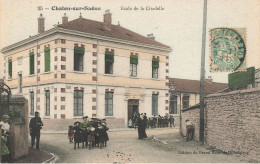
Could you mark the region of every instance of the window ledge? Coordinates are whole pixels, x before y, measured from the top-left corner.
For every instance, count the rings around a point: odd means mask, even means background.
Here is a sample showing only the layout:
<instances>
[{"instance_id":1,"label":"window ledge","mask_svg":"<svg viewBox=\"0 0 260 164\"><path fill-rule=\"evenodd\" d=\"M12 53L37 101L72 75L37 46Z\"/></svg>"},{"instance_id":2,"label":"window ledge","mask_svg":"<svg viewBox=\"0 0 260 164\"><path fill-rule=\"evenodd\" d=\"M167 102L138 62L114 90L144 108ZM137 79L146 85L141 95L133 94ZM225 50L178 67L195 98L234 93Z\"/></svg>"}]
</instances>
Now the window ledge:
<instances>
[{"instance_id":1,"label":"window ledge","mask_svg":"<svg viewBox=\"0 0 260 164\"><path fill-rule=\"evenodd\" d=\"M81 119L85 116L81 115L83 116L73 116L73 119Z\"/></svg>"},{"instance_id":2,"label":"window ledge","mask_svg":"<svg viewBox=\"0 0 260 164\"><path fill-rule=\"evenodd\" d=\"M112 74L104 74L102 75L107 76L116 77L116 75Z\"/></svg>"},{"instance_id":3,"label":"window ledge","mask_svg":"<svg viewBox=\"0 0 260 164\"><path fill-rule=\"evenodd\" d=\"M12 81L14 79L7 79L7 81Z\"/></svg>"},{"instance_id":4,"label":"window ledge","mask_svg":"<svg viewBox=\"0 0 260 164\"><path fill-rule=\"evenodd\" d=\"M47 72L40 73L43 74L49 74L53 72L49 71Z\"/></svg>"},{"instance_id":5,"label":"window ledge","mask_svg":"<svg viewBox=\"0 0 260 164\"><path fill-rule=\"evenodd\" d=\"M48 116L43 116L43 119L50 119L52 117Z\"/></svg>"},{"instance_id":6,"label":"window ledge","mask_svg":"<svg viewBox=\"0 0 260 164\"><path fill-rule=\"evenodd\" d=\"M115 116L105 116L106 119L115 119Z\"/></svg>"},{"instance_id":7,"label":"window ledge","mask_svg":"<svg viewBox=\"0 0 260 164\"><path fill-rule=\"evenodd\" d=\"M87 73L83 71L74 71L73 69L72 73L85 74Z\"/></svg>"},{"instance_id":8,"label":"window ledge","mask_svg":"<svg viewBox=\"0 0 260 164\"><path fill-rule=\"evenodd\" d=\"M31 74L27 77L31 77L35 76L35 74Z\"/></svg>"},{"instance_id":9,"label":"window ledge","mask_svg":"<svg viewBox=\"0 0 260 164\"><path fill-rule=\"evenodd\" d=\"M140 78L137 76L131 76L130 74L129 78L138 79Z\"/></svg>"}]
</instances>

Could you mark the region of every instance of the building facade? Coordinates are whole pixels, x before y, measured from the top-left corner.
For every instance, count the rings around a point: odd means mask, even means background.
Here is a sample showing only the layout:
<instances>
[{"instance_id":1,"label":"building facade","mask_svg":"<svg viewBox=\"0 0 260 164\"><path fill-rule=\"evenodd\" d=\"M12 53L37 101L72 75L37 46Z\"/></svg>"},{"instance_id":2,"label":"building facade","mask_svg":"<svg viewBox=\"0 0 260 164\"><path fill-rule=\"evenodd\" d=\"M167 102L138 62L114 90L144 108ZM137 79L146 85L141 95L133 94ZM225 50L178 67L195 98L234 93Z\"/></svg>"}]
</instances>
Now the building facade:
<instances>
[{"instance_id":1,"label":"building facade","mask_svg":"<svg viewBox=\"0 0 260 164\"><path fill-rule=\"evenodd\" d=\"M112 25L111 12L104 13L104 22L99 22L87 19L81 17L70 22L65 14L62 18L62 24L45 32L44 25L45 18L41 15L38 19L38 28L39 34L30 38L1 49L4 56L5 68L5 81L10 87L13 93L21 93L28 99L30 116L32 117L35 111L39 112L43 120L51 122L50 126L63 124L65 120L71 124L76 119L80 119L84 116L103 118L115 123L120 123L120 127L126 127L128 119L132 117L134 111L145 113L149 116L156 114L164 115L169 113L168 72L168 58L171 48L156 41L152 38L142 36L124 28L119 25Z\"/></svg>"},{"instance_id":2,"label":"building facade","mask_svg":"<svg viewBox=\"0 0 260 164\"><path fill-rule=\"evenodd\" d=\"M175 78L169 78L170 86L170 97L169 114L173 115L175 118L175 120L179 120L180 114L180 110L185 109L200 103L200 81L198 80L183 79ZM205 95L206 95L218 92L223 90L227 88L228 86L227 84L223 83L221 83L213 82L211 78L205 80L204 85L204 91ZM175 122L178 124L179 122L180 121Z\"/></svg>"}]
</instances>

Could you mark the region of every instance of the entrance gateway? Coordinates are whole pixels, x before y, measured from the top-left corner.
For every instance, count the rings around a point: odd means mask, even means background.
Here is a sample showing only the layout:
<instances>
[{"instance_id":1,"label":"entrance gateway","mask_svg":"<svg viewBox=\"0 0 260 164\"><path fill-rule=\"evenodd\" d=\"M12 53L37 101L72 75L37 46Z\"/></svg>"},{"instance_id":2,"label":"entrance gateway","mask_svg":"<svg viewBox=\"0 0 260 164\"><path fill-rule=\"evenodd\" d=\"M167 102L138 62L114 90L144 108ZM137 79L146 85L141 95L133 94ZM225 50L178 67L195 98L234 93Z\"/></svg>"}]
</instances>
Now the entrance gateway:
<instances>
[{"instance_id":1,"label":"entrance gateway","mask_svg":"<svg viewBox=\"0 0 260 164\"><path fill-rule=\"evenodd\" d=\"M131 118L132 120L134 115L137 111L138 114L139 110L139 100L137 99L129 99L128 102L128 113L127 122L129 125L129 121Z\"/></svg>"}]
</instances>

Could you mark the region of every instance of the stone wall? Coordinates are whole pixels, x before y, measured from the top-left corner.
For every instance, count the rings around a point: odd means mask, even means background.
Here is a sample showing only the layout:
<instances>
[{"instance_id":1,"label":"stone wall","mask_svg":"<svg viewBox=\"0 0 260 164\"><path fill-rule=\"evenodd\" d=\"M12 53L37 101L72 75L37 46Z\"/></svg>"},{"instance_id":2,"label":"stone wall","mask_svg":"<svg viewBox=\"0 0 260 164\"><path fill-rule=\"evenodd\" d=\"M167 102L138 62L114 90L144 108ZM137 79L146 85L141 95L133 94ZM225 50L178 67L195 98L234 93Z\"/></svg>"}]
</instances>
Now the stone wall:
<instances>
[{"instance_id":1,"label":"stone wall","mask_svg":"<svg viewBox=\"0 0 260 164\"><path fill-rule=\"evenodd\" d=\"M22 115L24 118L25 119L20 122L14 122L10 124L10 129L11 133L8 139L8 145L12 159L16 159L20 157L28 155L29 150L28 145L28 135L29 131L28 122L28 103L26 99L23 96L19 95L13 95L10 102L10 108L15 107L23 108L21 110Z\"/></svg>"},{"instance_id":2,"label":"stone wall","mask_svg":"<svg viewBox=\"0 0 260 164\"><path fill-rule=\"evenodd\" d=\"M238 153L242 153L245 157L252 161L259 161L260 151L260 110L260 88L254 89L239 91L235 91L227 93L221 94L215 94L207 96L205 100L206 102L206 114L205 135L206 143L217 148L222 150L226 152Z\"/></svg>"},{"instance_id":3,"label":"stone wall","mask_svg":"<svg viewBox=\"0 0 260 164\"><path fill-rule=\"evenodd\" d=\"M240 154L250 161L259 161L260 151L260 93L260 88L256 88L248 90L234 91L226 93L221 93L209 95L205 98L205 138L205 142L209 145L215 147L220 150L233 154ZM193 123L195 130L194 139L199 142L199 124L200 118L199 116L200 112L199 105L195 105L195 106L182 110L182 126L181 130L184 135L186 135L186 131L185 120L188 119Z\"/></svg>"},{"instance_id":4,"label":"stone wall","mask_svg":"<svg viewBox=\"0 0 260 164\"><path fill-rule=\"evenodd\" d=\"M185 122L188 118L191 121L194 127L194 134L193 139L197 141L199 141L199 140L200 120L199 113L200 115L200 106L198 105L194 105L196 106L193 106L189 108L182 110L182 126L181 130L183 135L186 136L186 127Z\"/></svg>"}]
</instances>

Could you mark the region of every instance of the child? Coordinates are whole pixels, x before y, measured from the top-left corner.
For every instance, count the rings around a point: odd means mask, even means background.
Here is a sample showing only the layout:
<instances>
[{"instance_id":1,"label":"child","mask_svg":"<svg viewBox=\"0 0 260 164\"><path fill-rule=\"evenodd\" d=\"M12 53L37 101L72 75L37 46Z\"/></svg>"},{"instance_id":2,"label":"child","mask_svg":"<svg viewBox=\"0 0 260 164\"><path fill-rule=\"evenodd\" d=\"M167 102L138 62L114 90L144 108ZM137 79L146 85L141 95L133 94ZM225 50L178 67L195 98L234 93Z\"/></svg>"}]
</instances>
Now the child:
<instances>
[{"instance_id":1,"label":"child","mask_svg":"<svg viewBox=\"0 0 260 164\"><path fill-rule=\"evenodd\" d=\"M77 121L74 123L74 129L73 127L74 131L74 149L76 149L76 144L78 144L78 149L79 147L79 143L83 142L82 141L82 133L80 129L80 125L81 123Z\"/></svg>"},{"instance_id":2,"label":"child","mask_svg":"<svg viewBox=\"0 0 260 164\"><path fill-rule=\"evenodd\" d=\"M104 130L104 136L105 140L104 145L106 148L107 142L109 139L107 132L109 129L104 121L102 124L102 126Z\"/></svg>"},{"instance_id":3,"label":"child","mask_svg":"<svg viewBox=\"0 0 260 164\"><path fill-rule=\"evenodd\" d=\"M98 128L96 130L97 134L98 138L97 136L97 141L99 144L100 150L103 146L104 148L105 140L105 133L106 131L101 124L101 122L98 123Z\"/></svg>"},{"instance_id":4,"label":"child","mask_svg":"<svg viewBox=\"0 0 260 164\"><path fill-rule=\"evenodd\" d=\"M95 129L96 128L92 127L92 124L88 124L90 125L87 127L87 138L89 149L89 150L94 147L95 142L95 138L96 134Z\"/></svg>"},{"instance_id":5,"label":"child","mask_svg":"<svg viewBox=\"0 0 260 164\"><path fill-rule=\"evenodd\" d=\"M82 131L82 146L84 149L85 145L87 148L87 136L86 132L88 123L87 118L88 120L88 116L84 116L86 117L83 117L83 121L80 126L80 130Z\"/></svg>"},{"instance_id":6,"label":"child","mask_svg":"<svg viewBox=\"0 0 260 164\"><path fill-rule=\"evenodd\" d=\"M7 139L8 135L5 130L2 130L2 136L1 140L2 144L1 147L2 145L2 151L1 149L2 153L2 161L3 163L6 162L8 163L10 158L9 159L9 154L10 154L9 150L7 146Z\"/></svg>"},{"instance_id":7,"label":"child","mask_svg":"<svg viewBox=\"0 0 260 164\"><path fill-rule=\"evenodd\" d=\"M74 136L74 132L73 127L74 126L70 125L68 131L68 138L70 143L73 143Z\"/></svg>"}]
</instances>

